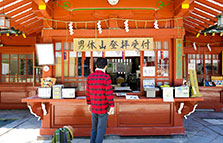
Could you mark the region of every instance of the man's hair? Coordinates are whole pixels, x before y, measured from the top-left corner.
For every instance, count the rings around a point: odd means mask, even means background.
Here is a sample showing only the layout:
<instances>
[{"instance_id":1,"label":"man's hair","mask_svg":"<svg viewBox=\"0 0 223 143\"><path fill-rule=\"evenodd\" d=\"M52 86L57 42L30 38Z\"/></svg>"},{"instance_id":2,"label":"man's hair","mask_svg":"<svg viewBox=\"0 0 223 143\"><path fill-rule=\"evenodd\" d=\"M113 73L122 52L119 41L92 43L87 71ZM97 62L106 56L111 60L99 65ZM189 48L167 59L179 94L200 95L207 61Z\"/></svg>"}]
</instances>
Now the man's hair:
<instances>
[{"instance_id":1,"label":"man's hair","mask_svg":"<svg viewBox=\"0 0 223 143\"><path fill-rule=\"evenodd\" d=\"M103 58L98 58L96 62L96 64L97 68L101 68L104 69L107 64L107 59Z\"/></svg>"}]
</instances>

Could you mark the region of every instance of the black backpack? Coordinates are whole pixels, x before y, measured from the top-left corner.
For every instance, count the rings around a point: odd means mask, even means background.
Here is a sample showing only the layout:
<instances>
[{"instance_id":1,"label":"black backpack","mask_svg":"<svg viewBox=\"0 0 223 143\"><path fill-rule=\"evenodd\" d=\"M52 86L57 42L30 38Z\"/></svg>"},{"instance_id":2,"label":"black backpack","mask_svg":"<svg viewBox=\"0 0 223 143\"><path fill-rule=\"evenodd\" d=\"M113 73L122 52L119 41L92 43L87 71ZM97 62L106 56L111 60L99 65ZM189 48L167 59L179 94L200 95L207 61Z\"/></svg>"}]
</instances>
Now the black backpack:
<instances>
[{"instance_id":1,"label":"black backpack","mask_svg":"<svg viewBox=\"0 0 223 143\"><path fill-rule=\"evenodd\" d=\"M66 128L58 128L54 133L52 140L52 143L72 143L72 141L71 141L72 139L71 135L68 129Z\"/></svg>"}]
</instances>

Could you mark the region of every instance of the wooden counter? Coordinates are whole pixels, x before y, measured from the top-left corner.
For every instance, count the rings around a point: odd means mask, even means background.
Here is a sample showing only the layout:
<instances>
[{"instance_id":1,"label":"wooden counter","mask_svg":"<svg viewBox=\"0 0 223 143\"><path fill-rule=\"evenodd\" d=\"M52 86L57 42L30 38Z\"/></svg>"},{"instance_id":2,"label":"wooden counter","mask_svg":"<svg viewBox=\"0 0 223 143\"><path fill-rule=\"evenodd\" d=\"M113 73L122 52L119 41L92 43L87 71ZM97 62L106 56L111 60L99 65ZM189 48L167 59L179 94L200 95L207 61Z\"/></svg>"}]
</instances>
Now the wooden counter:
<instances>
[{"instance_id":1,"label":"wooden counter","mask_svg":"<svg viewBox=\"0 0 223 143\"><path fill-rule=\"evenodd\" d=\"M106 134L117 135L165 135L180 134L184 134L184 128L182 124L182 117L192 111L196 102L204 100L201 98L183 98L177 99L173 102L163 102L162 98L148 98L142 97L138 100L127 100L123 97L115 97L115 114L110 116L109 116ZM91 116L87 108L86 99L41 99L36 96L23 99L22 98L22 102L26 102L32 107L32 111L42 118L42 125L40 131L40 135L52 135L56 129L65 125L73 125L75 133L73 134L76 136L90 136L91 126ZM181 102L184 102L184 107L181 114L178 114L178 110ZM47 113L46 112L44 116L44 107L41 105L45 105Z\"/></svg>"},{"instance_id":2,"label":"wooden counter","mask_svg":"<svg viewBox=\"0 0 223 143\"><path fill-rule=\"evenodd\" d=\"M27 105L26 104L21 102L22 99L25 98L33 96L35 96L37 91L38 86L31 86L19 85L13 84L11 85L0 85L0 109L27 109Z\"/></svg>"},{"instance_id":3,"label":"wooden counter","mask_svg":"<svg viewBox=\"0 0 223 143\"><path fill-rule=\"evenodd\" d=\"M223 107L223 87L199 87L199 90L202 95L203 95L204 101L199 103L198 108L203 109L215 109L215 111L219 111L220 112Z\"/></svg>"}]
</instances>

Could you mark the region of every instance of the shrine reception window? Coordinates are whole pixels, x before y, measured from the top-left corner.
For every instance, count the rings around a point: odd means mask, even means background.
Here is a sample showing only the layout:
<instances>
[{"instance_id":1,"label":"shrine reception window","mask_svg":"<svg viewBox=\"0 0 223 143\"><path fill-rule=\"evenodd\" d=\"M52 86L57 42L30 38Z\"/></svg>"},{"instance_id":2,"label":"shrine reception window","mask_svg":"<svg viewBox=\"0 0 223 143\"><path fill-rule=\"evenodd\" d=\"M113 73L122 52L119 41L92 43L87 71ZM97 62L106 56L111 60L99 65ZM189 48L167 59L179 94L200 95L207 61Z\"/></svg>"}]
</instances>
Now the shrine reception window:
<instances>
[{"instance_id":1,"label":"shrine reception window","mask_svg":"<svg viewBox=\"0 0 223 143\"><path fill-rule=\"evenodd\" d=\"M217 76L221 75L220 66L220 59L218 54L187 54L188 63L187 68L187 70L192 69L196 69L197 73L197 77L198 83L199 85L203 85L203 81L211 81L211 76ZM189 74L187 77L189 78Z\"/></svg>"},{"instance_id":2,"label":"shrine reception window","mask_svg":"<svg viewBox=\"0 0 223 143\"><path fill-rule=\"evenodd\" d=\"M87 76L90 74L90 52L75 52L73 49L73 42L56 42L55 45L55 55L56 59L55 70L55 76L57 80L57 83L62 84L67 87L73 87L77 88L77 91L85 91L86 83Z\"/></svg>"},{"instance_id":3,"label":"shrine reception window","mask_svg":"<svg viewBox=\"0 0 223 143\"><path fill-rule=\"evenodd\" d=\"M170 68L171 70L170 57L171 57L170 54L169 55L171 49L169 48L171 43L169 40L165 40L161 41L154 41L154 47L153 51L144 51L144 67L147 67L150 72L148 75L143 74L145 80L146 79L155 80L155 85L159 86L164 84L169 85L171 84L171 74Z\"/></svg>"},{"instance_id":4,"label":"shrine reception window","mask_svg":"<svg viewBox=\"0 0 223 143\"><path fill-rule=\"evenodd\" d=\"M35 82L36 83L40 83L41 76L42 74L41 69L35 68L32 67L34 66L33 59L33 54L2 54L1 57L1 64L2 62L1 69L1 82L4 83L31 83ZM37 64L37 61L35 61L36 63L34 64ZM35 76L32 76L34 75L35 73ZM34 68L34 72L33 70ZM34 78L35 77L35 80Z\"/></svg>"}]
</instances>

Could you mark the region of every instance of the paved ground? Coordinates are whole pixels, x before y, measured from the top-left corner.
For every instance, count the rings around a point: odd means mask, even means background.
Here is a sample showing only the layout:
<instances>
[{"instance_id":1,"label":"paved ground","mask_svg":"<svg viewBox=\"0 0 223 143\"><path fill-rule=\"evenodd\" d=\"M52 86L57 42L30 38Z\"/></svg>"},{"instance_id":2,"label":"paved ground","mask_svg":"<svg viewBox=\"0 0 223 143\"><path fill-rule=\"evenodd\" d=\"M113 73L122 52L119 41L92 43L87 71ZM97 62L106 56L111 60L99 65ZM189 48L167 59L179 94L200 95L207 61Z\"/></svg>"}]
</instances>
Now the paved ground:
<instances>
[{"instance_id":1,"label":"paved ground","mask_svg":"<svg viewBox=\"0 0 223 143\"><path fill-rule=\"evenodd\" d=\"M184 120L185 135L164 136L145 136L141 137L137 136L133 137L108 136L105 137L104 143L223 143L223 112L215 112L211 110L198 110L190 116L187 120ZM39 135L39 129L41 125L40 121L37 121L37 118L30 114L28 110L0 110L0 121L4 122L6 118L7 119L17 119L15 121L1 127L0 130L0 143L15 143L13 142L20 143L50 143L50 140L36 139ZM89 143L89 138L87 137L85 138L74 138L73 143Z\"/></svg>"}]
</instances>

